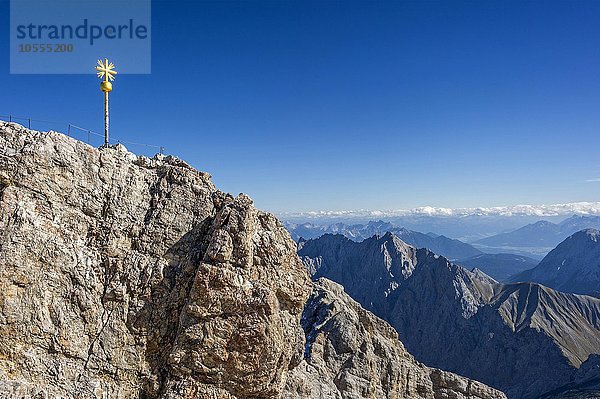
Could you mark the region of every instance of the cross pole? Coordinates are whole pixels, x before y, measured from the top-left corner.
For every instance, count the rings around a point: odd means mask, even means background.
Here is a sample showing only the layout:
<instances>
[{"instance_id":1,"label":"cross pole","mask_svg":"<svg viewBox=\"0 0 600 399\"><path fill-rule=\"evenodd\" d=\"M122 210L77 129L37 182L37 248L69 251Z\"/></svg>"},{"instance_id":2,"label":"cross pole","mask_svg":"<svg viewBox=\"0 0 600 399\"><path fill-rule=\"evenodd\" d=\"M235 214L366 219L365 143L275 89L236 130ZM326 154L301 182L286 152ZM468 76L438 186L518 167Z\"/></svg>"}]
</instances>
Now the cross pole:
<instances>
[{"instance_id":1,"label":"cross pole","mask_svg":"<svg viewBox=\"0 0 600 399\"><path fill-rule=\"evenodd\" d=\"M104 93L104 146L109 146L109 92L112 91L112 81L116 78L113 76L117 74L114 64L109 62L107 58L103 61L98 59L97 65L98 64L95 68L97 72L97 76L102 79L103 79L100 86L101 91Z\"/></svg>"}]
</instances>

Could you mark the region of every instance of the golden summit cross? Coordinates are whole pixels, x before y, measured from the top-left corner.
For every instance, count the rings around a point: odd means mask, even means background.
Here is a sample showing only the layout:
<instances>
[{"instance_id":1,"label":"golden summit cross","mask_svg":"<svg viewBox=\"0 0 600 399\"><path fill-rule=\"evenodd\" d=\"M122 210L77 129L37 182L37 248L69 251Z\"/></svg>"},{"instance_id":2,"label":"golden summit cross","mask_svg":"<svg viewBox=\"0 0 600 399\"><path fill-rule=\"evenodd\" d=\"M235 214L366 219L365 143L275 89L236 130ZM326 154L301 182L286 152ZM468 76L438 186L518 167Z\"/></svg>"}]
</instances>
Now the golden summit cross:
<instances>
[{"instance_id":1,"label":"golden summit cross","mask_svg":"<svg viewBox=\"0 0 600 399\"><path fill-rule=\"evenodd\" d=\"M100 88L104 95L104 108L105 114L104 118L105 130L104 134L105 138L104 146L109 146L109 113L108 102L109 92L112 91L112 85L111 81L115 79L116 72L114 64L105 59L104 61L98 60L97 64L98 64L95 68L97 72L97 76L103 80L101 83Z\"/></svg>"}]
</instances>

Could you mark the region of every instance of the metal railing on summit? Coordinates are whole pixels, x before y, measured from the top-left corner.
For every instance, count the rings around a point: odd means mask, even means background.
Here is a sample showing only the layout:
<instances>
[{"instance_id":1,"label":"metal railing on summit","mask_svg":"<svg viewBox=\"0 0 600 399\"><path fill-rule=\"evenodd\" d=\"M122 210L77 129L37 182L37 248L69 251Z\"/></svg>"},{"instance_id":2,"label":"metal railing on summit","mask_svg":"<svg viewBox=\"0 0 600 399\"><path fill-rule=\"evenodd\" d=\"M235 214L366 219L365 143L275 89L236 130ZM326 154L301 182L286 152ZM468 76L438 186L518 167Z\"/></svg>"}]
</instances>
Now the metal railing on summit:
<instances>
[{"instance_id":1,"label":"metal railing on summit","mask_svg":"<svg viewBox=\"0 0 600 399\"><path fill-rule=\"evenodd\" d=\"M10 115L0 115L0 119L21 124L29 129L45 130L52 130L63 133L66 128L66 135L91 145L104 144L104 135L91 129L79 126L72 123L53 121ZM120 139L111 138L110 144L122 144L128 147L132 146L155 149L162 155L165 151L165 147L157 145L137 142Z\"/></svg>"}]
</instances>

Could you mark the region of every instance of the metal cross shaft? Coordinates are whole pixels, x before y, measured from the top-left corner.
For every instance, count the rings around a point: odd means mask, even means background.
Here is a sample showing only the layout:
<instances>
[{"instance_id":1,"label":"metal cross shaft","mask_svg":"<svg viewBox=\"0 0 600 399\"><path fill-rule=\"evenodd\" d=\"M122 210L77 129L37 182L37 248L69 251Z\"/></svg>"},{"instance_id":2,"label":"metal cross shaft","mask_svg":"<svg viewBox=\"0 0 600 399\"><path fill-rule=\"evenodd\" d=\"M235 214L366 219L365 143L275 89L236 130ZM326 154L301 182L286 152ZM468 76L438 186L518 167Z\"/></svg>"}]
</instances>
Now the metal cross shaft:
<instances>
[{"instance_id":1,"label":"metal cross shaft","mask_svg":"<svg viewBox=\"0 0 600 399\"><path fill-rule=\"evenodd\" d=\"M114 64L109 62L107 58L103 61L98 59L98 64L95 69L97 70L97 76L103 79L100 86L101 91L104 93L104 146L109 146L109 92L112 91L112 85L111 81L115 79L114 75L118 74L114 68Z\"/></svg>"}]
</instances>

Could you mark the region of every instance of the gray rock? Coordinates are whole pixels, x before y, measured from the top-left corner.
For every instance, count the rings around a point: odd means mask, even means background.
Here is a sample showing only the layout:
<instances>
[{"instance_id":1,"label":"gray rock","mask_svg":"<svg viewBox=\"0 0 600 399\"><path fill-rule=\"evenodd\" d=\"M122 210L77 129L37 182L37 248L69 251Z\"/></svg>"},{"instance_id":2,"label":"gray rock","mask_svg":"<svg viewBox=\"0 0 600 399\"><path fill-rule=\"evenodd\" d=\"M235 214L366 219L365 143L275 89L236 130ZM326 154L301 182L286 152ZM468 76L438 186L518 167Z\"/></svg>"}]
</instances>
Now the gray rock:
<instances>
[{"instance_id":1,"label":"gray rock","mask_svg":"<svg viewBox=\"0 0 600 399\"><path fill-rule=\"evenodd\" d=\"M425 364L458 373L504 391L510 398L533 398L574 381L579 368L591 354L600 353L600 300L592 297L561 293L540 285L527 283L506 285L498 283L480 271L471 272L427 250L411 247L392 234L357 243L340 236L325 236L305 242L299 252L314 278L325 277L342 284L354 299L396 328L407 350Z\"/></svg>"},{"instance_id":2,"label":"gray rock","mask_svg":"<svg viewBox=\"0 0 600 399\"><path fill-rule=\"evenodd\" d=\"M475 381L444 371L429 368L418 362L409 354L399 340L396 331L387 323L364 309L346 294L342 286L322 278L315 282L314 290L306 306L302 320L307 338L304 361L292 371L287 383L286 397L291 399L348 398L436 398L478 398L482 399L505 398L504 394Z\"/></svg>"},{"instance_id":3,"label":"gray rock","mask_svg":"<svg viewBox=\"0 0 600 399\"><path fill-rule=\"evenodd\" d=\"M137 158L121 147L97 149L54 132L34 132L14 124L0 123L0 236L0 397L34 397L39 393L53 397L103 398L174 397L275 397L282 391L288 370L300 361L303 336L299 321L311 282L295 252L295 245L279 221L271 215L256 210L247 196L234 198L217 190L206 173L198 172L174 157Z\"/></svg>"}]
</instances>

